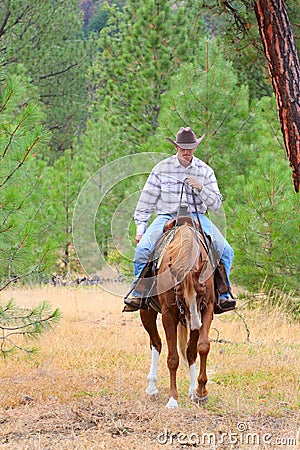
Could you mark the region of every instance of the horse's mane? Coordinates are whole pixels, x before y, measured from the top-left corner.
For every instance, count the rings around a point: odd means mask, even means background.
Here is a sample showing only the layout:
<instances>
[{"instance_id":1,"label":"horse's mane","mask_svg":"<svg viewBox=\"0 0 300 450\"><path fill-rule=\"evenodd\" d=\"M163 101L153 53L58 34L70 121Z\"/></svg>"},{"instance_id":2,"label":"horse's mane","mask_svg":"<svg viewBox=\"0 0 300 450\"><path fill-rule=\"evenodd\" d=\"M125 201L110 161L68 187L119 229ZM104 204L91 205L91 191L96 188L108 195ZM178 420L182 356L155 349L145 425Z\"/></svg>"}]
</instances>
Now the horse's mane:
<instances>
[{"instance_id":1,"label":"horse's mane","mask_svg":"<svg viewBox=\"0 0 300 450\"><path fill-rule=\"evenodd\" d=\"M177 229L175 233L174 238L168 246L166 250L168 252L168 256L174 261L180 256L181 267L189 267L191 259L193 253L196 257L198 249L198 244L195 238L194 230L186 224L184 224ZM195 249L195 241L197 245Z\"/></svg>"},{"instance_id":2,"label":"horse's mane","mask_svg":"<svg viewBox=\"0 0 300 450\"><path fill-rule=\"evenodd\" d=\"M194 292L191 270L196 264L197 258L199 255L199 244L196 238L194 230L186 224L184 224L177 229L175 233L174 238L171 243L167 246L164 257L170 267L170 269L177 281L182 283L183 291L185 300L188 304L194 295Z\"/></svg>"}]
</instances>

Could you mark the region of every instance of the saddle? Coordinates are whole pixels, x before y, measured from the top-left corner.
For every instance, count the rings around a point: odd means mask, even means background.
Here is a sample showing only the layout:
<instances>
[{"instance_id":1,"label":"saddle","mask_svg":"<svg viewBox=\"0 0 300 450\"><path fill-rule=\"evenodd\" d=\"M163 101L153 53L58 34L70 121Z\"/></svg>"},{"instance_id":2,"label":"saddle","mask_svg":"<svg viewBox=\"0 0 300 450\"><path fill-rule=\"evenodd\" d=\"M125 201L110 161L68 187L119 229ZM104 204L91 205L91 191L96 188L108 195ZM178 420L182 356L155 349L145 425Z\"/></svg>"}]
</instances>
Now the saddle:
<instances>
[{"instance_id":1,"label":"saddle","mask_svg":"<svg viewBox=\"0 0 300 450\"><path fill-rule=\"evenodd\" d=\"M215 291L214 314L218 314L229 311L229 309L224 310L220 304L220 295L228 293L232 299L233 297L230 286L227 283L227 279L225 269L223 263L219 261L215 251L213 249L210 236L206 235L206 240L200 231L200 226L191 217L185 216L180 216L176 219L172 218L167 221L164 227L164 234L158 241L155 249L150 259L143 269L135 287L136 290L143 293L142 297L145 298L146 306L151 307L155 310L160 313L160 305L156 293L156 286L152 279L155 279L160 262L162 256L165 248L172 240L176 230L175 225L180 226L187 224L192 227L197 229L200 235L200 238L207 252L211 251L213 260L219 262L214 264L214 283Z\"/></svg>"},{"instance_id":2,"label":"saddle","mask_svg":"<svg viewBox=\"0 0 300 450\"><path fill-rule=\"evenodd\" d=\"M200 228L198 223L189 216L180 216L176 219L177 218L172 218L170 219L165 223L163 231L166 232L167 232L173 228L175 227L177 221L177 226L181 226L185 224L187 224L192 227L195 227L199 232L200 230Z\"/></svg>"}]
</instances>

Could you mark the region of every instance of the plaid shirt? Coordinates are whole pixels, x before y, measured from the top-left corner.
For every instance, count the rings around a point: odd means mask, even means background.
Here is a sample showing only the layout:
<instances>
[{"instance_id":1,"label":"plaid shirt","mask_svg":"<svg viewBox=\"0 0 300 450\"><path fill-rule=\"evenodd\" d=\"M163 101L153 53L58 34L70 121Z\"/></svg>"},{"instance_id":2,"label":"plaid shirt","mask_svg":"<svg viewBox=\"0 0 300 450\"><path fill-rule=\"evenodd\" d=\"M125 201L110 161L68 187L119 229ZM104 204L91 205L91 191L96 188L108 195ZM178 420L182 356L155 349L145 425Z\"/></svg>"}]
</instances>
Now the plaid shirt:
<instances>
[{"instance_id":1,"label":"plaid shirt","mask_svg":"<svg viewBox=\"0 0 300 450\"><path fill-rule=\"evenodd\" d=\"M192 162L185 168L179 161L176 154L162 161L155 166L151 172L141 194L135 211L134 218L137 227L136 234L143 234L145 231L154 207L157 215L164 214L176 214L179 206L182 187L182 182L189 176L194 176L203 186L201 192L195 191L197 209L199 213L205 213L208 208L215 210L219 209L222 203L222 199L214 172L209 166L199 159L193 156ZM187 191L184 188L181 206L189 205L189 209L195 213L195 209L192 197L192 191L188 186Z\"/></svg>"}]
</instances>

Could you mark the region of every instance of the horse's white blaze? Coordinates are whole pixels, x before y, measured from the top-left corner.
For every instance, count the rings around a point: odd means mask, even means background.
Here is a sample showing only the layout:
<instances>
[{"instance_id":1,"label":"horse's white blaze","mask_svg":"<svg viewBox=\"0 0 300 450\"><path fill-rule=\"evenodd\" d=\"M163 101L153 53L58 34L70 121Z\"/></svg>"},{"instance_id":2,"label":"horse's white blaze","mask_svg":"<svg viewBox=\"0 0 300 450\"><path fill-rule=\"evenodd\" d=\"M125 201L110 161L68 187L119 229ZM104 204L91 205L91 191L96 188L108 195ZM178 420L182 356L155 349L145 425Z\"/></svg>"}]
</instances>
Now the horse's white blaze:
<instances>
[{"instance_id":1,"label":"horse's white blaze","mask_svg":"<svg viewBox=\"0 0 300 450\"><path fill-rule=\"evenodd\" d=\"M196 294L196 292L193 300L190 305L190 329L193 330L200 330L200 329L202 325L201 318L198 312L197 307Z\"/></svg>"},{"instance_id":2,"label":"horse's white blaze","mask_svg":"<svg viewBox=\"0 0 300 450\"><path fill-rule=\"evenodd\" d=\"M159 353L155 347L152 347L152 357L151 362L150 371L147 377L148 385L146 389L146 393L150 395L154 396L158 394L158 390L156 386L157 378L157 369L158 365Z\"/></svg>"},{"instance_id":3,"label":"horse's white blaze","mask_svg":"<svg viewBox=\"0 0 300 450\"><path fill-rule=\"evenodd\" d=\"M189 397L192 398L193 398L195 389L196 389L196 382L197 376L196 367L196 363L193 363L190 367L190 380L189 393Z\"/></svg>"},{"instance_id":4,"label":"horse's white blaze","mask_svg":"<svg viewBox=\"0 0 300 450\"><path fill-rule=\"evenodd\" d=\"M166 407L170 409L172 408L176 408L178 407L178 403L177 400L176 400L172 397L170 397L168 402L166 406Z\"/></svg>"}]
</instances>

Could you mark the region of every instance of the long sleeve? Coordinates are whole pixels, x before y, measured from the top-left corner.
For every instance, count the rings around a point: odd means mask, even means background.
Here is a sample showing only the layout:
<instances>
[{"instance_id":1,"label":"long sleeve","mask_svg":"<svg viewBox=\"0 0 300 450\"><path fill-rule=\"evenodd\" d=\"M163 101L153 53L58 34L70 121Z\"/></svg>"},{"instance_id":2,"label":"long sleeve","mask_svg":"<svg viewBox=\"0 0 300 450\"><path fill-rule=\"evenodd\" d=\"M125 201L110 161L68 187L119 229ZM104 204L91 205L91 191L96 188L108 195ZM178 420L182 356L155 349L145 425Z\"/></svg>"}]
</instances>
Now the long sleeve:
<instances>
[{"instance_id":1,"label":"long sleeve","mask_svg":"<svg viewBox=\"0 0 300 450\"><path fill-rule=\"evenodd\" d=\"M153 169L148 178L142 191L135 211L134 218L136 226L136 234L142 234L145 232L149 219L156 204L160 196L161 189L160 184L160 179L155 173Z\"/></svg>"},{"instance_id":2,"label":"long sleeve","mask_svg":"<svg viewBox=\"0 0 300 450\"><path fill-rule=\"evenodd\" d=\"M222 196L219 190L218 184L214 173L212 169L208 177L206 177L203 186L202 190L198 194L201 199L206 206L206 207L211 209L213 210L217 210L221 207L222 203Z\"/></svg>"}]
</instances>

